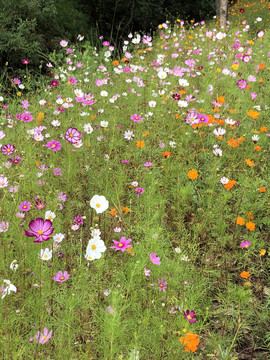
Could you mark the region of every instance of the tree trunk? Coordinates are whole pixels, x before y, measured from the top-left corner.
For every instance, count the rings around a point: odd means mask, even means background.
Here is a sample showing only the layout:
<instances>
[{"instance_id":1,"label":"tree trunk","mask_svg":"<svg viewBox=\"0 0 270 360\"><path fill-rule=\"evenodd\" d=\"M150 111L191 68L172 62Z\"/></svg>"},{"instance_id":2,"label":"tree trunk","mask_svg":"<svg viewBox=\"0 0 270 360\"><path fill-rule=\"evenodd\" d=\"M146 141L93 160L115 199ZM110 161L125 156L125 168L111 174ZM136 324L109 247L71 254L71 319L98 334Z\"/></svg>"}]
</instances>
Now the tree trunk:
<instances>
[{"instance_id":1,"label":"tree trunk","mask_svg":"<svg viewBox=\"0 0 270 360\"><path fill-rule=\"evenodd\" d=\"M215 0L216 8L216 16L219 17L220 15L220 0Z\"/></svg>"},{"instance_id":2,"label":"tree trunk","mask_svg":"<svg viewBox=\"0 0 270 360\"><path fill-rule=\"evenodd\" d=\"M220 8L219 12L220 20L220 24L221 28L226 28L226 22L228 18L228 0L216 0L220 2Z\"/></svg>"}]
</instances>

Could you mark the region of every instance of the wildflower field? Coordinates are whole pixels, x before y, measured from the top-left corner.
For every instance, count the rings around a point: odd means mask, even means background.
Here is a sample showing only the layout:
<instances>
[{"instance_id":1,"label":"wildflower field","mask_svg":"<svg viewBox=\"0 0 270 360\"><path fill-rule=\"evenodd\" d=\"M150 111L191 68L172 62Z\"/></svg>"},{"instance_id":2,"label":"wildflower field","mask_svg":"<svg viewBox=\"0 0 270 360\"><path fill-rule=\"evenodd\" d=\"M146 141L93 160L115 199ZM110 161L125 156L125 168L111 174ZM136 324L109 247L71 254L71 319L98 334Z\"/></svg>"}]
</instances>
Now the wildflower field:
<instances>
[{"instance_id":1,"label":"wildflower field","mask_svg":"<svg viewBox=\"0 0 270 360\"><path fill-rule=\"evenodd\" d=\"M153 37L145 34L130 34L123 45L123 57L117 57L113 46L103 38L100 50L95 49L79 35L77 44L70 44L64 39L46 63L51 76L46 76L38 89L32 89L31 59L21 59L25 65L25 76L10 79L10 84L2 84L0 96L0 270L0 359L122 359L126 360L235 359L268 359L270 347L269 311L270 307L269 264L269 188L270 42L268 1L262 0L255 2L241 1L231 6L227 29L220 29L217 19L199 23L177 20L175 24L161 23Z\"/></svg>"}]
</instances>

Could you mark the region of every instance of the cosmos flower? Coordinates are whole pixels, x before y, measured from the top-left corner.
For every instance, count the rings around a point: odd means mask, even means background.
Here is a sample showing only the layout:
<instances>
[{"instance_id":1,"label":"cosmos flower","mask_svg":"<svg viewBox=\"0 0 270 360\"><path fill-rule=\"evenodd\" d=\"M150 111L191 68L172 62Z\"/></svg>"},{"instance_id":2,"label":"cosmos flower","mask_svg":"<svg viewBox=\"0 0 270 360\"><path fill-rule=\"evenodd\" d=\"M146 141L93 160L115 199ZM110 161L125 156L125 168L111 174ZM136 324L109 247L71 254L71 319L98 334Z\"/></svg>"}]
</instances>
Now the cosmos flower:
<instances>
[{"instance_id":1,"label":"cosmos flower","mask_svg":"<svg viewBox=\"0 0 270 360\"><path fill-rule=\"evenodd\" d=\"M150 260L153 264L158 265L160 265L160 259L155 253L151 252L150 255Z\"/></svg>"},{"instance_id":2,"label":"cosmos flower","mask_svg":"<svg viewBox=\"0 0 270 360\"><path fill-rule=\"evenodd\" d=\"M115 245L116 246L112 246L109 248L113 248L117 251L119 250L123 252L127 250L127 248L131 247L130 246L129 244L131 241L131 239L127 239L127 241L125 237L122 237L120 241L119 242L114 240L113 241Z\"/></svg>"},{"instance_id":3,"label":"cosmos flower","mask_svg":"<svg viewBox=\"0 0 270 360\"><path fill-rule=\"evenodd\" d=\"M34 242L41 242L49 240L51 238L49 235L53 234L54 228L52 228L52 222L49 220L45 220L45 221L41 218L37 218L36 220L32 220L29 224L30 232L29 230L25 230L25 234L29 237L35 237Z\"/></svg>"},{"instance_id":4,"label":"cosmos flower","mask_svg":"<svg viewBox=\"0 0 270 360\"><path fill-rule=\"evenodd\" d=\"M51 250L48 248L44 249L46 250L42 249L41 249L40 253L40 257L42 260L46 260L47 261L51 259L52 257L52 250Z\"/></svg>"},{"instance_id":5,"label":"cosmos flower","mask_svg":"<svg viewBox=\"0 0 270 360\"><path fill-rule=\"evenodd\" d=\"M196 316L194 311L186 310L187 311L183 313L185 318L186 319L191 323L198 321L196 320Z\"/></svg>"},{"instance_id":6,"label":"cosmos flower","mask_svg":"<svg viewBox=\"0 0 270 360\"><path fill-rule=\"evenodd\" d=\"M108 209L109 205L109 203L104 196L96 195L94 195L90 201L90 207L96 210L96 213L102 213Z\"/></svg>"},{"instance_id":7,"label":"cosmos flower","mask_svg":"<svg viewBox=\"0 0 270 360\"><path fill-rule=\"evenodd\" d=\"M70 276L70 274L66 271L63 273L62 271L58 271L60 272L57 272L53 278L54 281L59 282L65 282Z\"/></svg>"},{"instance_id":8,"label":"cosmos flower","mask_svg":"<svg viewBox=\"0 0 270 360\"><path fill-rule=\"evenodd\" d=\"M167 282L165 282L164 278L160 279L158 278L159 287L159 291L161 291L165 292L165 291L167 288Z\"/></svg>"},{"instance_id":9,"label":"cosmos flower","mask_svg":"<svg viewBox=\"0 0 270 360\"><path fill-rule=\"evenodd\" d=\"M41 344L44 344L45 343L51 338L53 330L52 329L49 333L48 330L46 327L43 329L43 333L42 334L39 330L38 333L35 335L36 341L37 342Z\"/></svg>"}]
</instances>

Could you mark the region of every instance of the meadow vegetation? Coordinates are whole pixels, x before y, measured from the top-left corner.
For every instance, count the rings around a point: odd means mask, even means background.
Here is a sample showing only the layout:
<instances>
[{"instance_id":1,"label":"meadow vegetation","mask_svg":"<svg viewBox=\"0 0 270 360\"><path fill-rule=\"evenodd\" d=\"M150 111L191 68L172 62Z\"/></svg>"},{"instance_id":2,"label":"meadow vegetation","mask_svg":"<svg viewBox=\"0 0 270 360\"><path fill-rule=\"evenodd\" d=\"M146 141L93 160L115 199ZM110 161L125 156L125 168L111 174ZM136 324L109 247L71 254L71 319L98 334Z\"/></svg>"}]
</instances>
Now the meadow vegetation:
<instances>
[{"instance_id":1,"label":"meadow vegetation","mask_svg":"<svg viewBox=\"0 0 270 360\"><path fill-rule=\"evenodd\" d=\"M51 54L46 63L50 76L45 76L38 89L32 90L31 58L21 59L25 67L25 75L2 85L0 97L0 270L0 355L2 359L116 359L131 360L220 359L268 359L270 345L269 311L270 299L268 250L269 246L269 92L270 22L268 1L257 2L239 1L231 7L227 29L219 29L218 20L196 23L178 19L175 24L165 23L159 25L153 38L146 34L130 34L123 45L123 58L114 57L114 47L105 39L101 39L101 51L97 50L80 35L74 45L62 40L57 51Z\"/></svg>"}]
</instances>

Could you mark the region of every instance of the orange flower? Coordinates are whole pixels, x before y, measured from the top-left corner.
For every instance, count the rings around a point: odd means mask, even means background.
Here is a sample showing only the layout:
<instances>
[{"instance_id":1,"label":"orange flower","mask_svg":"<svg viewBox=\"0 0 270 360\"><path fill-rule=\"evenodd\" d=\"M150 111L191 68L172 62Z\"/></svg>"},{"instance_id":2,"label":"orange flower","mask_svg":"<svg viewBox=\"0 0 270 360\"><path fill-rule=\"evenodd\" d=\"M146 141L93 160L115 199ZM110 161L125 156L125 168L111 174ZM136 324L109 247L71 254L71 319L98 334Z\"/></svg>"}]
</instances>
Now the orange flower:
<instances>
[{"instance_id":1,"label":"orange flower","mask_svg":"<svg viewBox=\"0 0 270 360\"><path fill-rule=\"evenodd\" d=\"M238 142L235 138L231 138L231 139L227 141L228 145L234 147L238 147L239 145L239 140Z\"/></svg>"},{"instance_id":2,"label":"orange flower","mask_svg":"<svg viewBox=\"0 0 270 360\"><path fill-rule=\"evenodd\" d=\"M247 213L246 214L249 220L253 220L254 218L253 213L251 212Z\"/></svg>"},{"instance_id":3,"label":"orange flower","mask_svg":"<svg viewBox=\"0 0 270 360\"><path fill-rule=\"evenodd\" d=\"M257 81L262 82L263 82L263 79L261 78Z\"/></svg>"},{"instance_id":4,"label":"orange flower","mask_svg":"<svg viewBox=\"0 0 270 360\"><path fill-rule=\"evenodd\" d=\"M224 96L221 96L217 98L217 102L220 104L223 104L225 100Z\"/></svg>"},{"instance_id":5,"label":"orange flower","mask_svg":"<svg viewBox=\"0 0 270 360\"><path fill-rule=\"evenodd\" d=\"M260 130L262 132L267 132L268 128L266 127L261 127Z\"/></svg>"},{"instance_id":6,"label":"orange flower","mask_svg":"<svg viewBox=\"0 0 270 360\"><path fill-rule=\"evenodd\" d=\"M44 113L43 112L39 112L37 116L36 115L36 120L41 121L44 117Z\"/></svg>"},{"instance_id":7,"label":"orange flower","mask_svg":"<svg viewBox=\"0 0 270 360\"><path fill-rule=\"evenodd\" d=\"M171 153L172 152L163 152L162 154L164 158L166 158L170 157Z\"/></svg>"},{"instance_id":8,"label":"orange flower","mask_svg":"<svg viewBox=\"0 0 270 360\"><path fill-rule=\"evenodd\" d=\"M237 217L236 220L236 224L240 225L244 225L245 223L245 219L241 217Z\"/></svg>"},{"instance_id":9,"label":"orange flower","mask_svg":"<svg viewBox=\"0 0 270 360\"><path fill-rule=\"evenodd\" d=\"M137 141L136 144L136 146L140 148L145 147L145 145L144 141Z\"/></svg>"},{"instance_id":10,"label":"orange flower","mask_svg":"<svg viewBox=\"0 0 270 360\"><path fill-rule=\"evenodd\" d=\"M255 227L255 223L254 223L250 221L247 223L246 224L247 229L251 230L249 231L254 231Z\"/></svg>"},{"instance_id":11,"label":"orange flower","mask_svg":"<svg viewBox=\"0 0 270 360\"><path fill-rule=\"evenodd\" d=\"M97 115L93 115L91 118L91 120L95 120L96 116Z\"/></svg>"},{"instance_id":12,"label":"orange flower","mask_svg":"<svg viewBox=\"0 0 270 360\"><path fill-rule=\"evenodd\" d=\"M197 336L197 334L195 334L192 332L188 333L187 334L187 335L183 337L180 337L179 340L182 343L180 344L186 345L185 347L185 351L190 352L195 352L197 349L197 345L198 345L200 341Z\"/></svg>"},{"instance_id":13,"label":"orange flower","mask_svg":"<svg viewBox=\"0 0 270 360\"><path fill-rule=\"evenodd\" d=\"M260 187L258 190L261 192L265 192L266 190L266 188L264 187Z\"/></svg>"},{"instance_id":14,"label":"orange flower","mask_svg":"<svg viewBox=\"0 0 270 360\"><path fill-rule=\"evenodd\" d=\"M190 170L187 174L189 178L193 180L197 179L198 175L198 173L195 169L191 169L193 170Z\"/></svg>"},{"instance_id":15,"label":"orange flower","mask_svg":"<svg viewBox=\"0 0 270 360\"><path fill-rule=\"evenodd\" d=\"M261 249L260 252L259 256L260 254L260 256L264 256L266 252L266 250L265 249Z\"/></svg>"},{"instance_id":16,"label":"orange flower","mask_svg":"<svg viewBox=\"0 0 270 360\"><path fill-rule=\"evenodd\" d=\"M260 63L259 66L260 69L264 69L265 68L265 64L264 63Z\"/></svg>"},{"instance_id":17,"label":"orange flower","mask_svg":"<svg viewBox=\"0 0 270 360\"><path fill-rule=\"evenodd\" d=\"M150 135L148 131L147 131L141 136L146 137L148 137Z\"/></svg>"},{"instance_id":18,"label":"orange flower","mask_svg":"<svg viewBox=\"0 0 270 360\"><path fill-rule=\"evenodd\" d=\"M243 278L246 279L250 277L250 273L246 271L244 271L239 275Z\"/></svg>"},{"instance_id":19,"label":"orange flower","mask_svg":"<svg viewBox=\"0 0 270 360\"><path fill-rule=\"evenodd\" d=\"M253 119L257 119L260 113L252 110L249 110L248 113L248 115L252 117Z\"/></svg>"},{"instance_id":20,"label":"orange flower","mask_svg":"<svg viewBox=\"0 0 270 360\"><path fill-rule=\"evenodd\" d=\"M117 214L117 210L115 208L113 209L109 212L112 216L115 216Z\"/></svg>"},{"instance_id":21,"label":"orange flower","mask_svg":"<svg viewBox=\"0 0 270 360\"><path fill-rule=\"evenodd\" d=\"M225 188L229 191L234 185L236 182L235 180L229 180L227 184L225 184Z\"/></svg>"},{"instance_id":22,"label":"orange flower","mask_svg":"<svg viewBox=\"0 0 270 360\"><path fill-rule=\"evenodd\" d=\"M118 66L119 65L119 61L115 60L114 59L113 64L114 66Z\"/></svg>"},{"instance_id":23,"label":"orange flower","mask_svg":"<svg viewBox=\"0 0 270 360\"><path fill-rule=\"evenodd\" d=\"M124 211L126 215L130 212L130 209L127 207L122 207L122 211Z\"/></svg>"},{"instance_id":24,"label":"orange flower","mask_svg":"<svg viewBox=\"0 0 270 360\"><path fill-rule=\"evenodd\" d=\"M246 162L248 166L253 167L254 165L254 161L253 161L248 158L249 159L245 159Z\"/></svg>"},{"instance_id":25,"label":"orange flower","mask_svg":"<svg viewBox=\"0 0 270 360\"><path fill-rule=\"evenodd\" d=\"M260 146L256 146L255 145L254 150L259 151L261 150L261 147Z\"/></svg>"}]
</instances>

